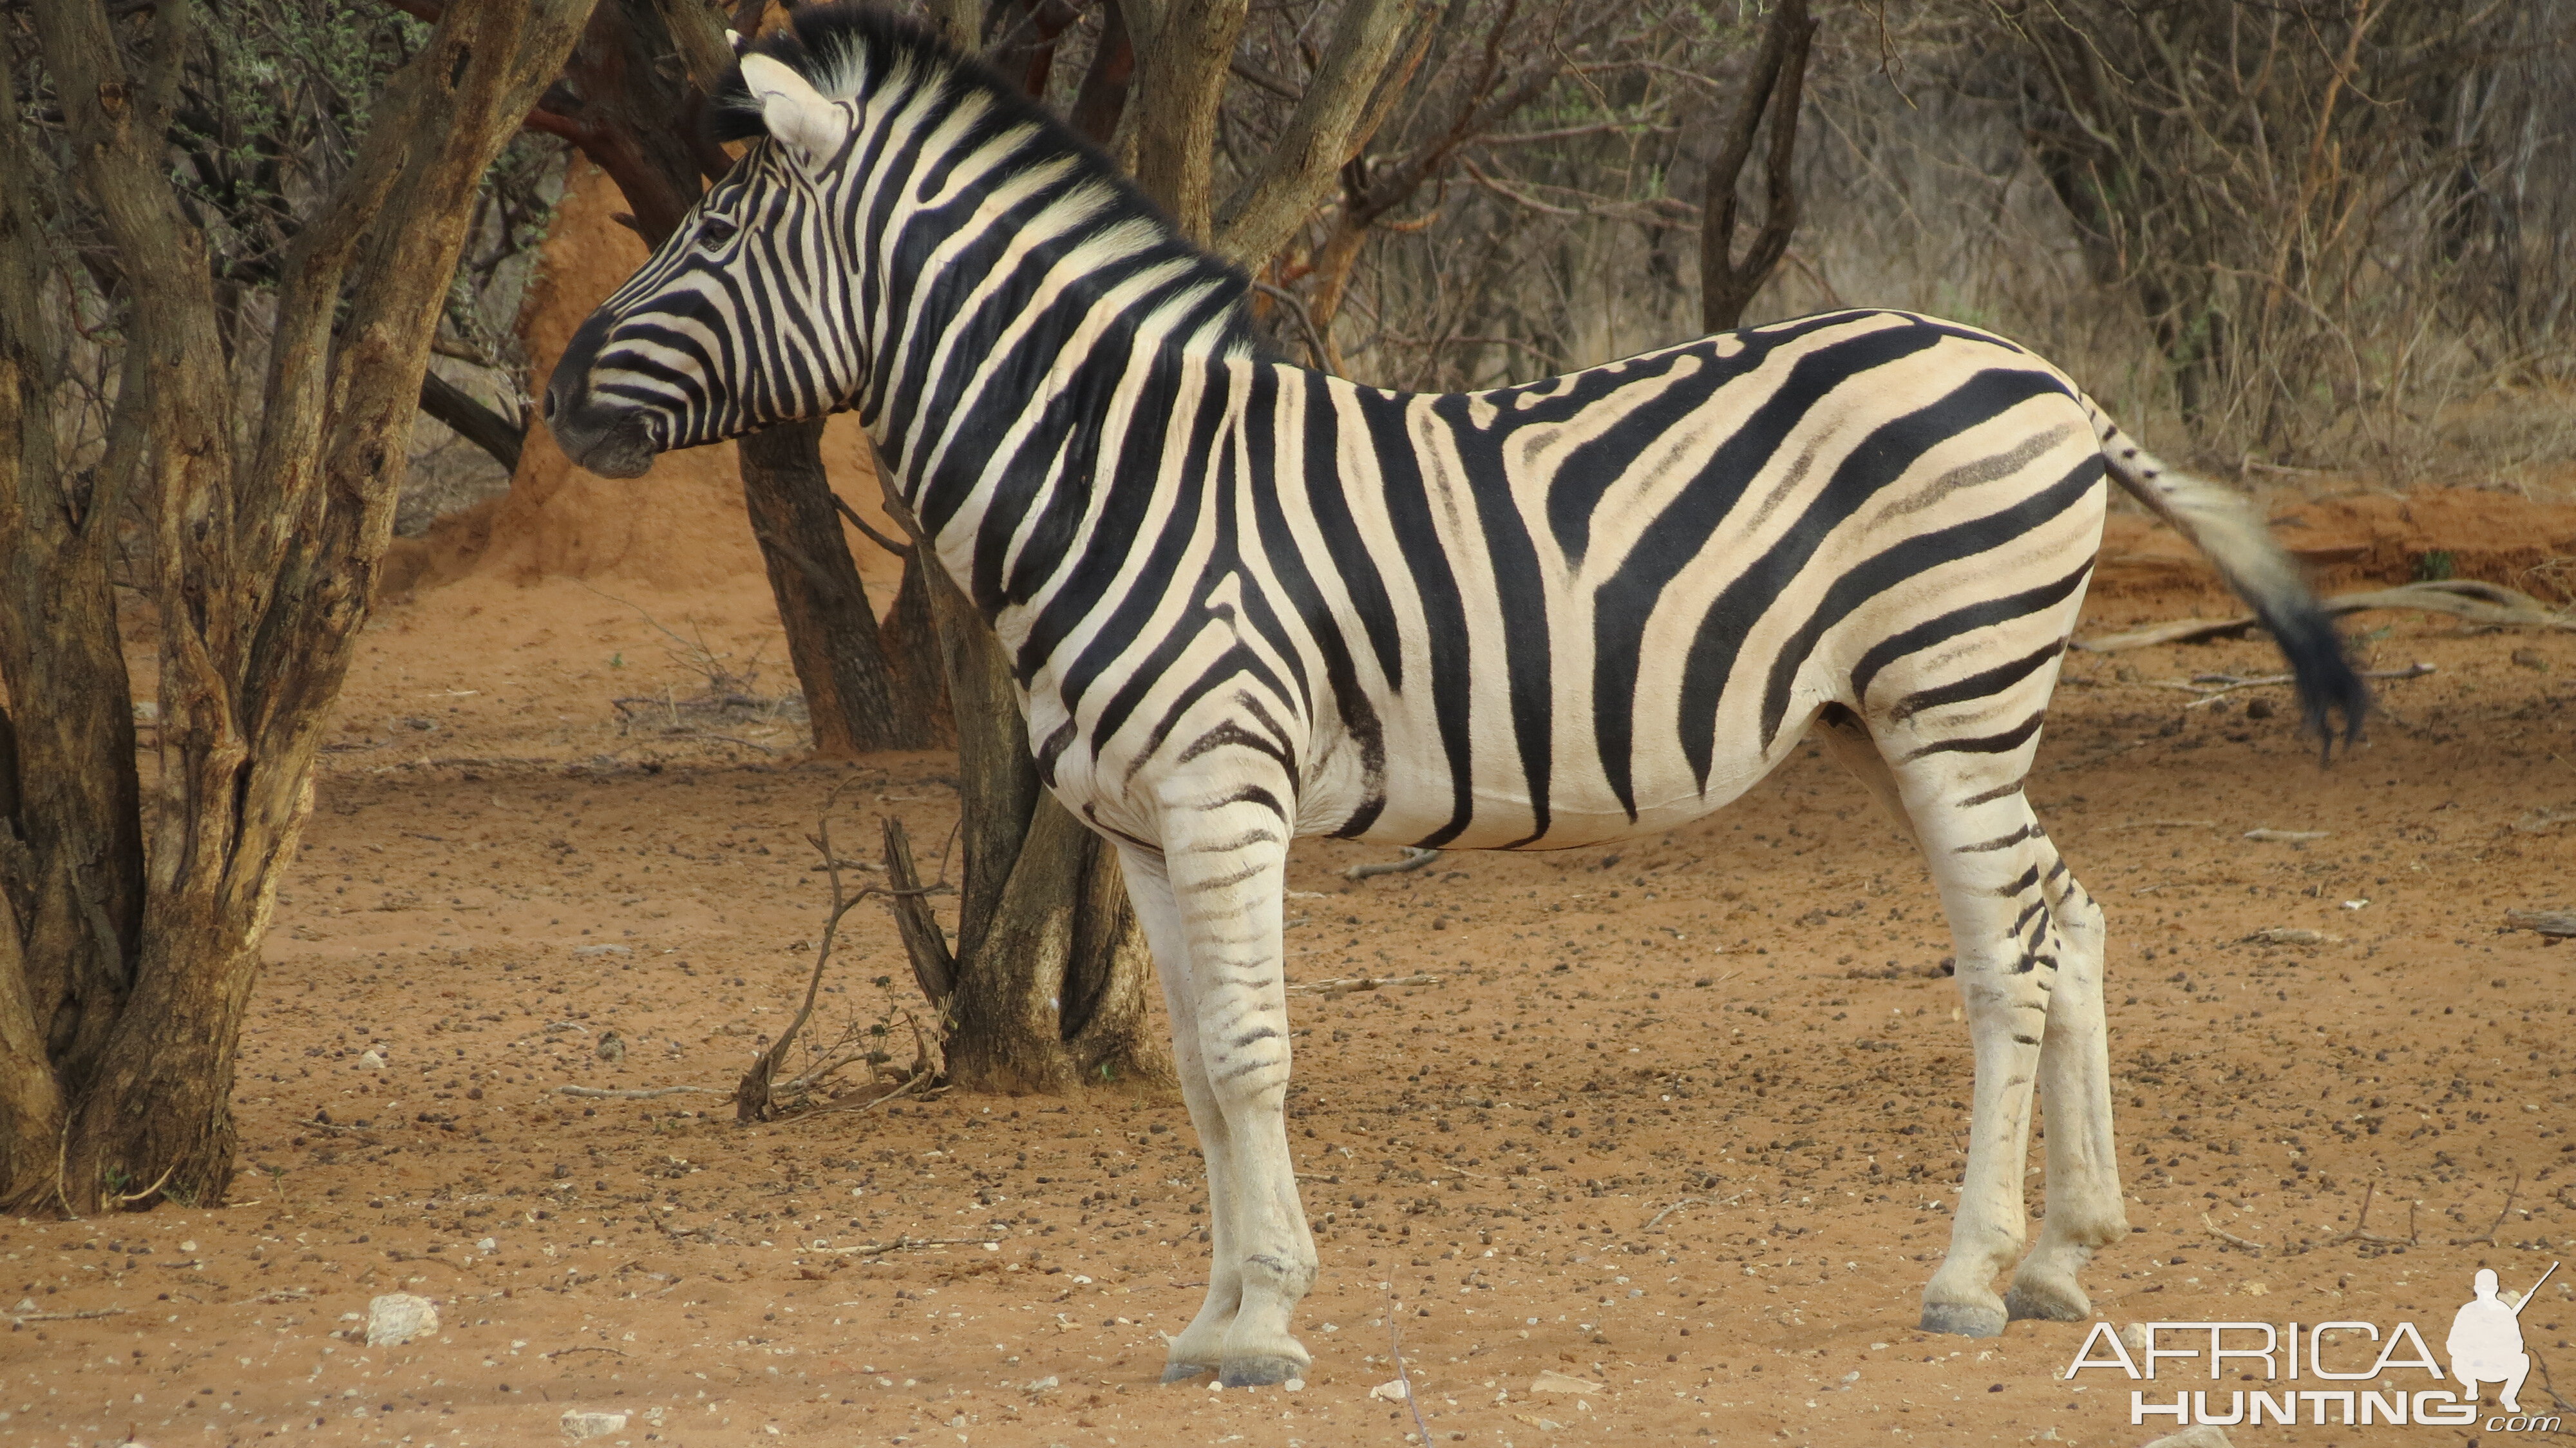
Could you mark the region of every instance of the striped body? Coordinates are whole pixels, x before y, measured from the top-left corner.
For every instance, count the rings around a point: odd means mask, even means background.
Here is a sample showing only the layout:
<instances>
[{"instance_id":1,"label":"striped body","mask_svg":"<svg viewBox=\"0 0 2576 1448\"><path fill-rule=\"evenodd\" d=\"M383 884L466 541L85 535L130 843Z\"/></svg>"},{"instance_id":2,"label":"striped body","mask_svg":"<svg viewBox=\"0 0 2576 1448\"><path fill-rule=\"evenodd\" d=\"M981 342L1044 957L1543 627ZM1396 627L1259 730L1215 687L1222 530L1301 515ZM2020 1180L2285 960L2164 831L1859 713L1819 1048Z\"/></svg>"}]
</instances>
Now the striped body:
<instances>
[{"instance_id":1,"label":"striped body","mask_svg":"<svg viewBox=\"0 0 2576 1448\"><path fill-rule=\"evenodd\" d=\"M1210 1170L1212 1268L1207 1303L1172 1345L1169 1373L1276 1383L1308 1362L1288 1323L1316 1268L1281 1115L1291 1055L1280 940L1289 839L1319 833L1450 848L1560 848L1670 828L1740 796L1816 725L1922 848L1950 921L1976 1070L1968 1163L1949 1254L1925 1292L1924 1327L1990 1335L2011 1316L2084 1317L2078 1268L2125 1232L2112 1139L2102 987L2103 923L2020 792L2100 536L2108 477L2201 542L2282 641L2317 719L2333 704L2358 723L2361 692L2313 601L2239 502L2146 458L2057 370L1999 337L1903 312L1851 311L1756 327L1524 386L1453 396L1370 389L1265 356L1241 311L1242 278L1197 252L1060 126L929 39L867 13L805 8L792 33L745 57L726 110L751 148L672 240L576 334L548 387L547 417L568 454L600 473L638 476L659 452L852 407L875 438L888 485L1010 652L1042 777L1077 814L1114 841L1174 1019L1174 1058ZM2047 1225L2026 1258L2021 1186L2035 1086L2049 1099ZM2008 1298L1989 1280L2021 1257Z\"/></svg>"},{"instance_id":2,"label":"striped body","mask_svg":"<svg viewBox=\"0 0 2576 1448\"><path fill-rule=\"evenodd\" d=\"M1104 444L1095 494L1076 528L1042 559L1021 548L998 621L1019 662L1043 769L1056 790L1104 830L1150 839L1154 802L1134 795L1157 755L1223 746L1272 754L1296 782L1296 831L1468 849L1587 845L1683 822L1737 797L1784 757L1822 705L1850 705L1913 749L2009 749L2028 742L2101 529L2104 471L2083 405L2047 365L1987 335L1899 313L1854 312L1781 323L1515 388L1458 396L1394 394L1256 358L1177 358L1150 414L1162 421ZM1042 439L992 470L998 490L1061 487L1031 463L1055 447ZM969 551L942 538L952 564L972 568ZM1998 647L2017 667L1987 672Z\"/></svg>"}]
</instances>

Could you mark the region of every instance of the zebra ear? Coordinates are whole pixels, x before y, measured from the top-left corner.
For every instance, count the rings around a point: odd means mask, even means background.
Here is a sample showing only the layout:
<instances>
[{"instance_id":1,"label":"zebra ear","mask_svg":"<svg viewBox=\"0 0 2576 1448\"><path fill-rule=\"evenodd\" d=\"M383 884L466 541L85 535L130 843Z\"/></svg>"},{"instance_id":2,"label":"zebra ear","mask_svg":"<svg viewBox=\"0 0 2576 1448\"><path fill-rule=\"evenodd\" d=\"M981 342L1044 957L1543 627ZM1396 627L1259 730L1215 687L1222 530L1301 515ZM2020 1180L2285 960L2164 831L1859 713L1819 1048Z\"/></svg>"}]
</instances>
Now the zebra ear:
<instances>
[{"instance_id":1,"label":"zebra ear","mask_svg":"<svg viewBox=\"0 0 2576 1448\"><path fill-rule=\"evenodd\" d=\"M809 167L821 164L838 152L849 131L849 117L843 109L820 94L803 76L781 61L755 53L741 60L742 75L752 97L760 104L766 129Z\"/></svg>"}]
</instances>

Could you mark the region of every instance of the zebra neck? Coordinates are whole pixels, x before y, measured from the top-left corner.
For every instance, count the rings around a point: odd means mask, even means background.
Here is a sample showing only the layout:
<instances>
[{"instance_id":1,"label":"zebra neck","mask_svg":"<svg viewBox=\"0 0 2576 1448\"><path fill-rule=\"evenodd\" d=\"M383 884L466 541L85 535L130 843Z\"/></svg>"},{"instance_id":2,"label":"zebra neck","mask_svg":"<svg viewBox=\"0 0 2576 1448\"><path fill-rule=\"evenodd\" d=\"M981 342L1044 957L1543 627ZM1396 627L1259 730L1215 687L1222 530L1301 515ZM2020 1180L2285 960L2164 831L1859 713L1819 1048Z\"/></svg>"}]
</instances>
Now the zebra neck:
<instances>
[{"instance_id":1,"label":"zebra neck","mask_svg":"<svg viewBox=\"0 0 2576 1448\"><path fill-rule=\"evenodd\" d=\"M997 339L972 315L879 351L887 360L920 359L895 377L866 423L897 489L950 573L989 621L1012 604L1025 603L1077 557L1102 520L1098 502L1121 475L1144 480L1163 466L1161 433L1186 393L1201 407L1237 352L1230 296L1212 298L1204 271L1196 277L1147 278L1148 284L1039 308L1036 322ZM1171 281L1195 282L1176 296Z\"/></svg>"}]
</instances>

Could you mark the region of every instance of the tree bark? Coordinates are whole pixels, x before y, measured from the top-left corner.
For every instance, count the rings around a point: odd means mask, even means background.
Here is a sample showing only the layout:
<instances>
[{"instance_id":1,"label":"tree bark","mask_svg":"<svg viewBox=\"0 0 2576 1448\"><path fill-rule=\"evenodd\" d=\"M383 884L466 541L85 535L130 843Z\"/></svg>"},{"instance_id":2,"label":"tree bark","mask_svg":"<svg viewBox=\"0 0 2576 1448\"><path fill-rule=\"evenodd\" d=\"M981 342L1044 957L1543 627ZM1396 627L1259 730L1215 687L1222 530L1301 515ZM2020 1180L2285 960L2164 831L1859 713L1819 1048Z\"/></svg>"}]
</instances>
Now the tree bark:
<instances>
[{"instance_id":1,"label":"tree bark","mask_svg":"<svg viewBox=\"0 0 2576 1448\"><path fill-rule=\"evenodd\" d=\"M1174 1079L1166 1049L1152 1027L1147 984L1151 962L1127 899L1115 855L1043 788L1037 776L1007 656L990 628L944 572L933 569L925 582L958 729L961 808L959 927L953 952L912 924L904 931L918 980L948 980L948 994L932 996L950 1024L944 1051L949 1079L971 1090L1064 1093L1081 1084L1167 1085ZM889 873L902 885L910 869L889 849Z\"/></svg>"},{"instance_id":2,"label":"tree bark","mask_svg":"<svg viewBox=\"0 0 2576 1448\"><path fill-rule=\"evenodd\" d=\"M277 888L308 812L323 718L345 675L390 530L428 353L482 175L567 50L589 0L457 0L372 107L374 122L343 177L289 246L252 435L235 436L232 376L204 239L173 191L165 137L193 20L184 2L154 12L146 74L132 74L98 0L42 0L31 8L43 62L59 98L77 185L45 186L13 102L0 109L0 423L1 670L16 708L7 731L0 1000L0 1209L90 1211L154 1198L219 1201L234 1166L228 1099L239 1028ZM78 197L125 278L121 399L95 470L68 473L45 423L51 375L28 361L44 330L23 283L42 255L25 227L36 195ZM131 493L152 528L138 565L159 615L158 769L148 797L136 785L130 697L104 571L122 498Z\"/></svg>"},{"instance_id":3,"label":"tree bark","mask_svg":"<svg viewBox=\"0 0 2576 1448\"><path fill-rule=\"evenodd\" d=\"M1234 50L1247 16L1247 0L1125 0L1126 20L1137 36L1138 85L1129 105L1137 110L1135 177L1145 191L1167 209L1184 235L1205 245L1212 237L1212 180L1219 110Z\"/></svg>"},{"instance_id":4,"label":"tree bark","mask_svg":"<svg viewBox=\"0 0 2576 1448\"><path fill-rule=\"evenodd\" d=\"M1103 0L1103 27L1091 64L1086 70L1075 97L1068 119L1074 129L1095 144L1106 148L1114 138L1126 108L1136 69L1136 57L1121 0Z\"/></svg>"},{"instance_id":5,"label":"tree bark","mask_svg":"<svg viewBox=\"0 0 2576 1448\"><path fill-rule=\"evenodd\" d=\"M1392 97L1395 62L1419 16L1418 0L1353 0L1342 8L1309 87L1259 169L1244 180L1224 207L1215 248L1232 261L1255 268L1268 259L1307 221L1337 184L1342 172L1374 133Z\"/></svg>"},{"instance_id":6,"label":"tree bark","mask_svg":"<svg viewBox=\"0 0 2576 1448\"><path fill-rule=\"evenodd\" d=\"M906 710L847 541L818 449L824 424L817 420L771 427L738 443L747 506L808 708L816 754L844 759L882 748L919 749L931 743L930 719Z\"/></svg>"},{"instance_id":7,"label":"tree bark","mask_svg":"<svg viewBox=\"0 0 2576 1448\"><path fill-rule=\"evenodd\" d=\"M136 468L130 442L141 423L141 399L128 398L111 427L130 446L84 478L66 473L53 428L58 350L41 304L49 263L37 201L48 181L20 130L10 76L0 72L0 669L18 716L0 709L0 1195L21 1199L26 1182L51 1179L67 1101L86 1086L128 990L144 895L142 835L131 704L110 580L119 523Z\"/></svg>"},{"instance_id":8,"label":"tree bark","mask_svg":"<svg viewBox=\"0 0 2576 1448\"><path fill-rule=\"evenodd\" d=\"M526 429L524 421L512 419L431 371L423 376L420 409L483 451L511 475L517 470Z\"/></svg>"},{"instance_id":9,"label":"tree bark","mask_svg":"<svg viewBox=\"0 0 2576 1448\"><path fill-rule=\"evenodd\" d=\"M922 721L926 748L953 746L956 739L956 724L938 643L922 549L907 549L896 599L881 627L881 648L894 675L896 706L901 716Z\"/></svg>"}]
</instances>

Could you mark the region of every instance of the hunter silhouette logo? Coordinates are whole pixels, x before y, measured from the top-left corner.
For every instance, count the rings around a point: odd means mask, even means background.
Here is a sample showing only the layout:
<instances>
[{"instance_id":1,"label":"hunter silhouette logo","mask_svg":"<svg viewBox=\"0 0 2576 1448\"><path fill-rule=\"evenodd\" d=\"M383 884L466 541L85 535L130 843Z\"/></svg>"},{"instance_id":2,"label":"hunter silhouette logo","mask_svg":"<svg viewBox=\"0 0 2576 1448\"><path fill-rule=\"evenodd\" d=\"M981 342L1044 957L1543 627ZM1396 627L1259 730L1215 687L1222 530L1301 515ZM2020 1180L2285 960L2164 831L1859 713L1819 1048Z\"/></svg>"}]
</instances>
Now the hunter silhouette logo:
<instances>
[{"instance_id":1,"label":"hunter silhouette logo","mask_svg":"<svg viewBox=\"0 0 2576 1448\"><path fill-rule=\"evenodd\" d=\"M2476 1402L2482 1382L2501 1384L2500 1405L2507 1413L2520 1414L2518 1395L2531 1366L2523 1345L2518 1316L2556 1270L2555 1262L2536 1285L2511 1307L2498 1298L2498 1276L2492 1269L2480 1269L2474 1277L2474 1298L2458 1310L2445 1344L2462 1393L2469 1402Z\"/></svg>"},{"instance_id":2,"label":"hunter silhouette logo","mask_svg":"<svg viewBox=\"0 0 2576 1448\"><path fill-rule=\"evenodd\" d=\"M2478 1425L2480 1387L2494 1384L2501 1413L2485 1418L2484 1431L2560 1432L2559 1415L2525 1415L2518 1396L2533 1363L2523 1344L2519 1314L2558 1270L2554 1261L2530 1290L2513 1299L2500 1294L2497 1273L2481 1268L2473 1279L2473 1298L2456 1311L2444 1346L2451 1367L2448 1377L2415 1323L2400 1321L2385 1332L2376 1323L2348 1320L2276 1325L2258 1322L2158 1322L2134 1324L2124 1332L2097 1321L2063 1376L2070 1379L2085 1369L2111 1369L2141 1381L2200 1375L2181 1361L2205 1360L2207 1381L2220 1381L2233 1358L2240 1373L2260 1362L2260 1380L2278 1387L2244 1390L2176 1392L2167 1402L2141 1388L2130 1391L2129 1422L2134 1427L2161 1415L2184 1425L2294 1425L2303 1419L2315 1426L2417 1425L2455 1427Z\"/></svg>"}]
</instances>

